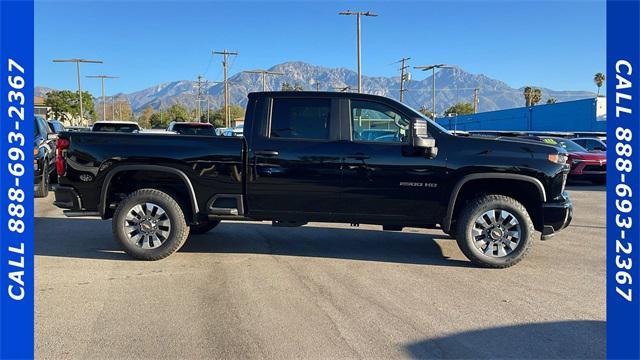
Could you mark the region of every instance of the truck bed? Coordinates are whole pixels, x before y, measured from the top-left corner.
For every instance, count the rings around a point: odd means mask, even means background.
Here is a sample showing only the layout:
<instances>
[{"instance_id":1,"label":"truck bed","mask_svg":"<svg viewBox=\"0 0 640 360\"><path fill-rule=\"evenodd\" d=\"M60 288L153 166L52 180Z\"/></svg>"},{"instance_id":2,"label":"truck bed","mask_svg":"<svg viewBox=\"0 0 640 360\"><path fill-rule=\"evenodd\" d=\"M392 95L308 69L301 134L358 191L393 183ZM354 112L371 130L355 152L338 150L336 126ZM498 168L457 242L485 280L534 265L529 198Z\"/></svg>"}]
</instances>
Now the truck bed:
<instances>
[{"instance_id":1,"label":"truck bed","mask_svg":"<svg viewBox=\"0 0 640 360\"><path fill-rule=\"evenodd\" d=\"M116 180L118 175L126 171L140 171L139 175L130 182L143 183L150 177L144 175L158 167L165 167L173 169L187 176L198 196L198 208L205 209L206 200L215 193L242 194L243 172L244 139L237 137L217 137L143 133L134 134L89 132L64 132L60 134L60 139L68 139L70 143L68 149L64 151L65 167L65 175L61 178L60 185L73 187L81 197L81 210L102 212L102 207L108 208L101 196L105 179ZM154 172L153 181L161 183L162 177L158 178Z\"/></svg>"}]
</instances>

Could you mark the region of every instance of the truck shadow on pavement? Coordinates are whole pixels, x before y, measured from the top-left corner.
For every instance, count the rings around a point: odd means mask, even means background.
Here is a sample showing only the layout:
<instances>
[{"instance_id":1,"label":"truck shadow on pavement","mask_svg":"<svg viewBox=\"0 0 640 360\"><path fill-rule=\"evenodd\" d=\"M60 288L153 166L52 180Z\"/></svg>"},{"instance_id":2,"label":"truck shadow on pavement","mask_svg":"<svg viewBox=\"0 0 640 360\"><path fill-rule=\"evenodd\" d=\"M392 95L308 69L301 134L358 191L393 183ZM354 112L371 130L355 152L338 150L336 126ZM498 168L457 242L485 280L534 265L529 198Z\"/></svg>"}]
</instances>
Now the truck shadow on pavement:
<instances>
[{"instance_id":1,"label":"truck shadow on pavement","mask_svg":"<svg viewBox=\"0 0 640 360\"><path fill-rule=\"evenodd\" d=\"M458 266L471 266L470 262L446 258L435 239L448 239L446 235L436 237L429 234L406 232L393 232L377 230L307 226L300 228L277 228L264 223L222 223L207 234L191 236L179 252L186 253L258 254L388 262L425 265ZM94 219L81 219L47 218L35 218L35 255L46 256L110 260L134 260L123 252L111 234L111 222Z\"/></svg>"},{"instance_id":2,"label":"truck shadow on pavement","mask_svg":"<svg viewBox=\"0 0 640 360\"><path fill-rule=\"evenodd\" d=\"M606 322L582 320L525 324L468 331L441 337L433 338L405 345L405 350L410 357L417 359L437 358L444 359L604 359L606 354Z\"/></svg>"}]
</instances>

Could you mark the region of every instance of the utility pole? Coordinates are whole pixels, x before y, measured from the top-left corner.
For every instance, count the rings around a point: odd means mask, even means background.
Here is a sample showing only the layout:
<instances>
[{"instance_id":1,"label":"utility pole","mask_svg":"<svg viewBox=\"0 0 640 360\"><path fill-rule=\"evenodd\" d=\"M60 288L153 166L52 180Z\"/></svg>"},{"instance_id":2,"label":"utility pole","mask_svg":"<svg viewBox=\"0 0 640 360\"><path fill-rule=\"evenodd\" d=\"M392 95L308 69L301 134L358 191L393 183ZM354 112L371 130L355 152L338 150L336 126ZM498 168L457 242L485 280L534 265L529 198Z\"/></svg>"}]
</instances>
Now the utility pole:
<instances>
[{"instance_id":1,"label":"utility pole","mask_svg":"<svg viewBox=\"0 0 640 360\"><path fill-rule=\"evenodd\" d=\"M272 71L264 70L250 70L248 71L244 71L245 73L260 74L261 74L262 80L262 92L266 91L267 86L266 85L266 75L275 75L279 76L284 75L284 73Z\"/></svg>"},{"instance_id":2,"label":"utility pole","mask_svg":"<svg viewBox=\"0 0 640 360\"><path fill-rule=\"evenodd\" d=\"M225 127L230 127L230 116L229 101L228 74L228 56L230 55L235 56L239 55L238 52L230 52L226 50L220 51L213 51L213 55L222 55L223 57L224 81L224 98L225 120Z\"/></svg>"},{"instance_id":3,"label":"utility pole","mask_svg":"<svg viewBox=\"0 0 640 360\"><path fill-rule=\"evenodd\" d=\"M358 88L357 86L358 93L362 93L362 80L361 57L361 16L373 17L377 17L378 15L369 11L363 12L355 12L348 10L337 13L340 15L345 15L349 16L354 15L357 17L357 57L358 79Z\"/></svg>"},{"instance_id":4,"label":"utility pole","mask_svg":"<svg viewBox=\"0 0 640 360\"><path fill-rule=\"evenodd\" d=\"M319 92L320 90L320 82L318 80L314 80L314 84L316 89L316 92Z\"/></svg>"},{"instance_id":5,"label":"utility pole","mask_svg":"<svg viewBox=\"0 0 640 360\"><path fill-rule=\"evenodd\" d=\"M401 63L401 69L400 67L401 72L400 83L400 92L399 101L403 103L405 89L404 88L404 82L410 80L410 73L405 71L409 66L404 64L409 60L412 58L402 58L397 62Z\"/></svg>"},{"instance_id":6,"label":"utility pole","mask_svg":"<svg viewBox=\"0 0 640 360\"><path fill-rule=\"evenodd\" d=\"M106 107L105 88L104 83L105 79L114 79L118 78L118 77L106 75L95 75L91 76L85 76L88 78L100 78L101 80L102 99L103 111L103 116L102 121L106 120Z\"/></svg>"},{"instance_id":7,"label":"utility pole","mask_svg":"<svg viewBox=\"0 0 640 360\"><path fill-rule=\"evenodd\" d=\"M417 66L413 68L415 69L419 69L425 71L432 70L432 107L433 119L434 121L437 116L436 106L436 102L435 71L436 69L453 68L453 66L451 66L443 64L433 64L435 65L421 66Z\"/></svg>"},{"instance_id":8,"label":"utility pole","mask_svg":"<svg viewBox=\"0 0 640 360\"><path fill-rule=\"evenodd\" d=\"M201 106L200 106L202 91L202 82L203 76L198 74L197 79L197 87L196 108L196 120L197 122L201 122L201 118L200 114Z\"/></svg>"},{"instance_id":9,"label":"utility pole","mask_svg":"<svg viewBox=\"0 0 640 360\"><path fill-rule=\"evenodd\" d=\"M475 88L473 91L473 108L474 114L477 113L478 107L478 94L479 88Z\"/></svg>"},{"instance_id":10,"label":"utility pole","mask_svg":"<svg viewBox=\"0 0 640 360\"><path fill-rule=\"evenodd\" d=\"M82 97L82 93L80 77L80 63L104 63L99 60L91 60L74 58L72 59L55 59L51 61L56 62L72 62L76 63L77 77L77 81L79 97L80 113L80 122L82 123L84 119L84 113Z\"/></svg>"}]
</instances>

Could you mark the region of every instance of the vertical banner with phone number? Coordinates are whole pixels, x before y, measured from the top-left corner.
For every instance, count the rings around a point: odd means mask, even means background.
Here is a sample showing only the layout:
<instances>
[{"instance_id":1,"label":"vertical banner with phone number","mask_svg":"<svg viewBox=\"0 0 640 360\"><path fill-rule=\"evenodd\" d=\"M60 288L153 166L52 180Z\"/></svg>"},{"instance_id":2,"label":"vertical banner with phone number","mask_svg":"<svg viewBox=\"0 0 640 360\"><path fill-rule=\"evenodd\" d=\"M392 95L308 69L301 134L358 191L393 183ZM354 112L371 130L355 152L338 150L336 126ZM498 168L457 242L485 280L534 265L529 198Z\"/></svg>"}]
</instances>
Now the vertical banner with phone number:
<instances>
[{"instance_id":1,"label":"vertical banner with phone number","mask_svg":"<svg viewBox=\"0 0 640 360\"><path fill-rule=\"evenodd\" d=\"M640 108L639 104L640 98L640 1L608 0L607 7L607 155L608 160L607 185L607 358L612 359L640 359L640 201Z\"/></svg>"},{"instance_id":2,"label":"vertical banner with phone number","mask_svg":"<svg viewBox=\"0 0 640 360\"><path fill-rule=\"evenodd\" d=\"M32 0L0 0L0 165L0 287L0 359L17 359L34 358L34 258L33 253L34 235L33 231L34 151L33 133L34 119L33 95L34 31L34 5Z\"/></svg>"}]
</instances>

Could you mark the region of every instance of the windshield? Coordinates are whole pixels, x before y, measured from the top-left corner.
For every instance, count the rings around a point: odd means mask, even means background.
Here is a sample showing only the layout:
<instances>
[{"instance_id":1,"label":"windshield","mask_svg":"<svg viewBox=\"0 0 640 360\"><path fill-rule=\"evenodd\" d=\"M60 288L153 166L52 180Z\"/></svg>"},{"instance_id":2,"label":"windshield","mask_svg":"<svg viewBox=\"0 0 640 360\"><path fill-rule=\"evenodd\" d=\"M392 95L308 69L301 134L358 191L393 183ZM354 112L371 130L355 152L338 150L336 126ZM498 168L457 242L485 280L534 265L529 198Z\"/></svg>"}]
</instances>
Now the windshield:
<instances>
[{"instance_id":1,"label":"windshield","mask_svg":"<svg viewBox=\"0 0 640 360\"><path fill-rule=\"evenodd\" d=\"M587 150L571 140L559 138L544 137L541 138L542 142L559 147L563 148L569 152L586 152Z\"/></svg>"},{"instance_id":2,"label":"windshield","mask_svg":"<svg viewBox=\"0 0 640 360\"><path fill-rule=\"evenodd\" d=\"M175 124L172 130L179 134L188 135L211 136L216 136L214 127L210 126L200 125L181 125Z\"/></svg>"},{"instance_id":3,"label":"windshield","mask_svg":"<svg viewBox=\"0 0 640 360\"><path fill-rule=\"evenodd\" d=\"M92 131L103 132L116 132L131 133L140 130L139 126L136 124L121 124L105 123L101 124L97 123L92 126Z\"/></svg>"}]
</instances>

